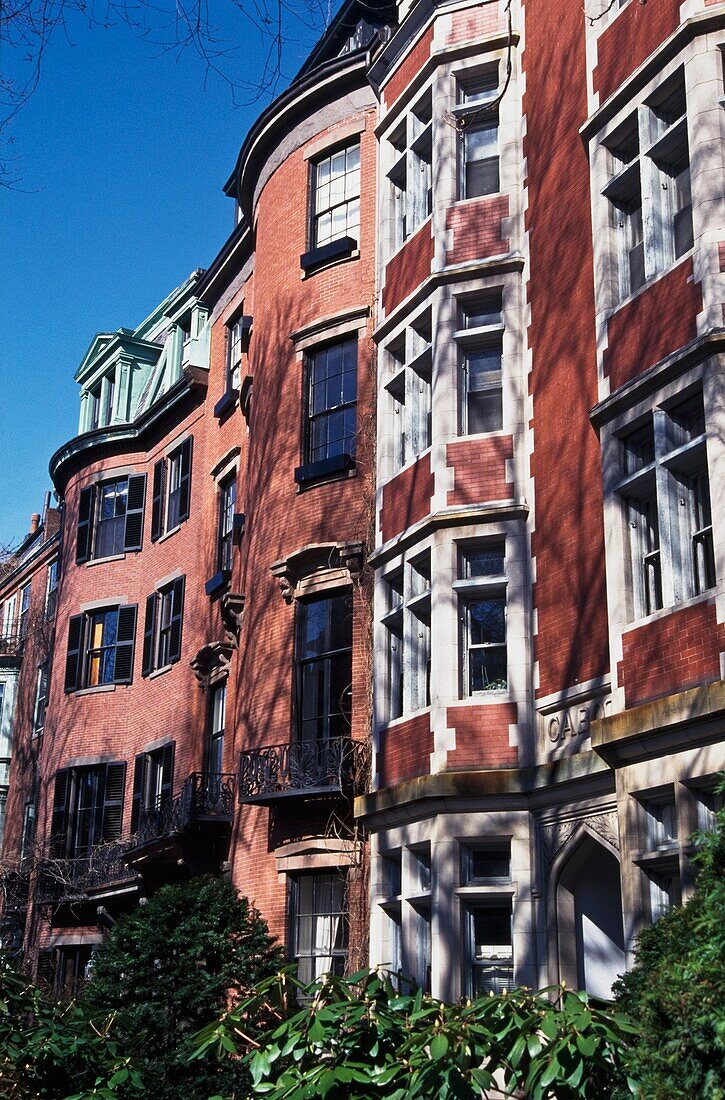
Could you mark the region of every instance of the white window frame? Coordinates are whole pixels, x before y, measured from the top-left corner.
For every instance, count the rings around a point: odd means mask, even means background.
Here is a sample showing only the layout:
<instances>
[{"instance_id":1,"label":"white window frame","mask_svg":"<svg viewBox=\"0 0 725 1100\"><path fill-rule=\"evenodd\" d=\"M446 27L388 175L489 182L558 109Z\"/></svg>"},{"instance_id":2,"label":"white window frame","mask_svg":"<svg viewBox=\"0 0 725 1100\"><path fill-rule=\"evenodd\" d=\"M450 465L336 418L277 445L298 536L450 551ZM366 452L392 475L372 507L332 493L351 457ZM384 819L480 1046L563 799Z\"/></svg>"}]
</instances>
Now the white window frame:
<instances>
[{"instance_id":1,"label":"white window frame","mask_svg":"<svg viewBox=\"0 0 725 1100\"><path fill-rule=\"evenodd\" d=\"M479 295L457 298L457 328L453 335L458 350L459 366L459 433L464 436L472 434L488 434L504 430L504 367L503 344L504 338L503 309L503 288L488 288ZM477 430L472 422L471 404L479 394L485 407L490 405L495 411L495 424ZM480 373L481 380L474 390L472 383L471 359L479 353L498 363L498 369L486 369Z\"/></svg>"},{"instance_id":2,"label":"white window frame","mask_svg":"<svg viewBox=\"0 0 725 1100\"><path fill-rule=\"evenodd\" d=\"M401 247L420 227L432 213L433 196L433 89L429 85L411 106L402 120L398 121L387 136L385 151L388 163L387 175L394 229L393 236L393 252Z\"/></svg>"},{"instance_id":3,"label":"white window frame","mask_svg":"<svg viewBox=\"0 0 725 1100\"><path fill-rule=\"evenodd\" d=\"M361 164L361 146L359 138L355 138L315 159L311 164L310 188L311 200L311 213L310 236L312 249L320 248L342 238L350 237L358 243L360 226ZM335 221L337 212L341 212L342 224L335 228ZM329 230L326 226L329 218Z\"/></svg>"},{"instance_id":4,"label":"white window frame","mask_svg":"<svg viewBox=\"0 0 725 1100\"><path fill-rule=\"evenodd\" d=\"M501 191L501 167L498 100L499 96L499 62L494 62L483 69L459 74L456 81L456 102L452 113L456 119L460 135L458 155L458 198L462 200L497 194ZM484 157L472 157L471 138L479 134L490 135L484 144L492 150L491 155ZM471 164L489 164L490 179L476 185L469 177L468 169Z\"/></svg>"},{"instance_id":5,"label":"white window frame","mask_svg":"<svg viewBox=\"0 0 725 1100\"><path fill-rule=\"evenodd\" d=\"M432 445L432 327L430 307L408 325L386 348L390 376L384 385L389 400L394 444L393 455L393 474L415 460Z\"/></svg>"},{"instance_id":6,"label":"white window frame","mask_svg":"<svg viewBox=\"0 0 725 1100\"><path fill-rule=\"evenodd\" d=\"M431 610L432 590L431 549L426 549L407 558L402 564L383 575L386 597L386 607L381 619L387 643L387 684L388 722L416 713L430 706L431 655Z\"/></svg>"},{"instance_id":7,"label":"white window frame","mask_svg":"<svg viewBox=\"0 0 725 1100\"><path fill-rule=\"evenodd\" d=\"M508 605L507 594L508 580L506 574L506 538L499 537L483 540L465 540L458 544L458 579L452 586L458 599L460 634L460 698L482 698L509 692L511 684L508 662L509 655L507 633ZM502 602L504 611L504 640L478 643L472 641L473 634L471 616L473 605L486 601ZM503 684L494 681L490 687L475 690L471 685L472 672L471 663L471 650L504 649L506 664L506 678ZM496 554L502 552L502 572L472 576L467 571L466 559L468 555L487 551Z\"/></svg>"}]
</instances>

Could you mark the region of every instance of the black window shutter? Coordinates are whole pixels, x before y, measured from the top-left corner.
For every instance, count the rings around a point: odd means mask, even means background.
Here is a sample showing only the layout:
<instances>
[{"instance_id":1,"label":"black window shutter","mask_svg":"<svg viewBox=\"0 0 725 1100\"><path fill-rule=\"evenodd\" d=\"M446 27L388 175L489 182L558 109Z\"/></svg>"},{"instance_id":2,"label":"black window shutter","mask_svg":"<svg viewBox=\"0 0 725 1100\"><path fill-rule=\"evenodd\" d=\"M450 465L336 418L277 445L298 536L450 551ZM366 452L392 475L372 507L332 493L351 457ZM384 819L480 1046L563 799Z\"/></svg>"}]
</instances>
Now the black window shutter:
<instances>
[{"instance_id":1,"label":"black window shutter","mask_svg":"<svg viewBox=\"0 0 725 1100\"><path fill-rule=\"evenodd\" d=\"M91 555L95 486L91 485L83 489L80 493L76 545L76 563L81 564L89 560Z\"/></svg>"},{"instance_id":2,"label":"black window shutter","mask_svg":"<svg viewBox=\"0 0 725 1100\"><path fill-rule=\"evenodd\" d=\"M66 693L75 692L81 684L81 655L83 640L83 633L84 615L78 615L70 617L69 626L64 689Z\"/></svg>"},{"instance_id":3,"label":"black window shutter","mask_svg":"<svg viewBox=\"0 0 725 1100\"><path fill-rule=\"evenodd\" d=\"M56 773L51 825L50 846L50 853L53 858L65 858L67 848L68 814L72 769L61 769Z\"/></svg>"},{"instance_id":4,"label":"black window shutter","mask_svg":"<svg viewBox=\"0 0 725 1100\"><path fill-rule=\"evenodd\" d=\"M157 593L153 593L147 597L146 603L143 646L142 661L142 676L146 677L153 671L154 665L154 649L155 627L156 609L158 601Z\"/></svg>"},{"instance_id":5,"label":"black window shutter","mask_svg":"<svg viewBox=\"0 0 725 1100\"><path fill-rule=\"evenodd\" d=\"M155 463L153 473L151 541L157 541L163 533L163 520L166 472L166 462L163 458Z\"/></svg>"},{"instance_id":6,"label":"black window shutter","mask_svg":"<svg viewBox=\"0 0 725 1100\"><path fill-rule=\"evenodd\" d=\"M114 683L131 683L133 676L134 653L137 609L137 605L121 605L118 610L118 618L114 675Z\"/></svg>"},{"instance_id":7,"label":"black window shutter","mask_svg":"<svg viewBox=\"0 0 725 1100\"><path fill-rule=\"evenodd\" d=\"M170 801L172 796L173 780L174 750L176 744L172 742L163 747L161 765L161 781L160 800L162 804Z\"/></svg>"},{"instance_id":8,"label":"black window shutter","mask_svg":"<svg viewBox=\"0 0 725 1100\"><path fill-rule=\"evenodd\" d=\"M44 988L49 989L54 986L55 972L55 950L52 948L44 948L39 951L36 976L36 981L38 985Z\"/></svg>"},{"instance_id":9,"label":"black window shutter","mask_svg":"<svg viewBox=\"0 0 725 1100\"><path fill-rule=\"evenodd\" d=\"M190 492L191 470L192 444L192 437L188 437L181 446L181 461L180 482L179 505L179 522L187 519L190 511Z\"/></svg>"},{"instance_id":10,"label":"black window shutter","mask_svg":"<svg viewBox=\"0 0 725 1100\"><path fill-rule=\"evenodd\" d=\"M140 550L142 546L146 478L145 474L129 476L128 481L127 504L124 538L124 551L133 551Z\"/></svg>"},{"instance_id":11,"label":"black window shutter","mask_svg":"<svg viewBox=\"0 0 725 1100\"><path fill-rule=\"evenodd\" d=\"M125 762L107 764L106 769L101 838L104 842L118 839L121 833L126 766Z\"/></svg>"},{"instance_id":12,"label":"black window shutter","mask_svg":"<svg viewBox=\"0 0 725 1100\"><path fill-rule=\"evenodd\" d=\"M183 576L173 581L172 592L172 611L170 629L170 637L169 658L170 662L178 661L181 656L181 646L182 632L185 577Z\"/></svg>"},{"instance_id":13,"label":"black window shutter","mask_svg":"<svg viewBox=\"0 0 725 1100\"><path fill-rule=\"evenodd\" d=\"M147 758L145 754L140 754L135 757L132 802L131 820L130 827L131 834L135 835L138 829L141 807L142 807L143 791L145 783L146 763Z\"/></svg>"}]
</instances>

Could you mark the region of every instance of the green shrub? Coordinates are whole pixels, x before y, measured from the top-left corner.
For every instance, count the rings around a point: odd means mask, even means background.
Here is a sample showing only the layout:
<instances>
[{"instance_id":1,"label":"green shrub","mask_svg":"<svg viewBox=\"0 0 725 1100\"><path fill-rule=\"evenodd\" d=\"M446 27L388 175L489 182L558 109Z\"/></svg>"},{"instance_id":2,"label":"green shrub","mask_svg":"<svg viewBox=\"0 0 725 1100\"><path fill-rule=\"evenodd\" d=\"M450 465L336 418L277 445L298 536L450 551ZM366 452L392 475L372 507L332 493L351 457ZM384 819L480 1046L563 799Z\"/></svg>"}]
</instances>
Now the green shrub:
<instances>
[{"instance_id":1,"label":"green shrub","mask_svg":"<svg viewBox=\"0 0 725 1100\"><path fill-rule=\"evenodd\" d=\"M89 1019L113 1011L118 1013L117 1037L154 1084L148 1093L159 1099L203 1100L239 1076L228 1062L189 1065L190 1037L201 1027L218 1017L234 998L246 997L257 984L279 969L283 959L259 913L226 882L206 875L183 884L162 887L146 904L117 922L98 957L91 980L80 1002ZM265 1020L249 1020L250 1035L258 1033Z\"/></svg>"},{"instance_id":2,"label":"green shrub","mask_svg":"<svg viewBox=\"0 0 725 1100\"><path fill-rule=\"evenodd\" d=\"M253 1081L250 1095L285 1100L325 1097L329 1100L405 1100L409 1098L475 1100L497 1088L535 1100L555 1097L559 1100L597 1100L610 1094L615 1082L623 1078L622 1051L634 1028L624 1016L590 1004L586 994L558 990L555 1000L524 990L448 1006L424 994L400 995L382 974L364 972L347 979L327 977L308 987L301 986L290 970L263 984L257 994L199 1034L196 1056L246 1053L243 1062ZM278 1013L279 1025L269 1030L256 1049L249 1051L246 1018L258 1011L260 1002Z\"/></svg>"},{"instance_id":3,"label":"green shrub","mask_svg":"<svg viewBox=\"0 0 725 1100\"><path fill-rule=\"evenodd\" d=\"M725 812L720 812L715 832L696 837L699 849L694 859L700 867L694 896L689 903L666 914L654 926L644 929L638 939L634 968L615 985L616 1004L638 1022L639 1035L629 1056L630 1071L639 1083L639 1095L647 1100L717 1100L725 1099Z\"/></svg>"}]
</instances>

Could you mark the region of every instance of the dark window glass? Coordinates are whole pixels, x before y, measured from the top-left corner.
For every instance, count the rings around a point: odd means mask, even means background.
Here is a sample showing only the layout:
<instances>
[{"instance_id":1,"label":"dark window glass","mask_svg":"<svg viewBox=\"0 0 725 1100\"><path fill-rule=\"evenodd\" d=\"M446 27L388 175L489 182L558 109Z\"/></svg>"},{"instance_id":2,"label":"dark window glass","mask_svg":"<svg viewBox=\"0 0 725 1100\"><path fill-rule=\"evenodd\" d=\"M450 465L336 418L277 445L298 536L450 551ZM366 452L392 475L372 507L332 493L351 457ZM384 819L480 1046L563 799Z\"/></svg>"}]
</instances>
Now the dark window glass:
<instances>
[{"instance_id":1,"label":"dark window glass","mask_svg":"<svg viewBox=\"0 0 725 1100\"><path fill-rule=\"evenodd\" d=\"M214 776L223 773L224 740L226 713L226 685L222 684L213 688L211 695L209 707L209 726L206 771Z\"/></svg>"},{"instance_id":2,"label":"dark window glass","mask_svg":"<svg viewBox=\"0 0 725 1100\"><path fill-rule=\"evenodd\" d=\"M344 454L354 456L356 436L357 360L357 340L350 340L321 349L310 356L308 362L308 421L306 462L312 463Z\"/></svg>"},{"instance_id":3,"label":"dark window glass","mask_svg":"<svg viewBox=\"0 0 725 1100\"><path fill-rule=\"evenodd\" d=\"M500 993L511 989L513 985L513 963L511 905L481 905L471 907L467 912L467 936L466 983L468 996L478 997L493 993Z\"/></svg>"},{"instance_id":4,"label":"dark window glass","mask_svg":"<svg viewBox=\"0 0 725 1100\"><path fill-rule=\"evenodd\" d=\"M94 557L101 558L119 555L124 552L125 521L128 490L128 478L117 480L99 485L99 494Z\"/></svg>"},{"instance_id":5,"label":"dark window glass","mask_svg":"<svg viewBox=\"0 0 725 1100\"><path fill-rule=\"evenodd\" d=\"M87 620L84 686L89 687L113 683L114 679L118 613L117 607L111 609L89 613Z\"/></svg>"},{"instance_id":6,"label":"dark window glass","mask_svg":"<svg viewBox=\"0 0 725 1100\"><path fill-rule=\"evenodd\" d=\"M55 613L57 601L58 573L59 563L57 559L48 566L47 579L46 600L45 615L47 620L53 619Z\"/></svg>"},{"instance_id":7,"label":"dark window glass","mask_svg":"<svg viewBox=\"0 0 725 1100\"><path fill-rule=\"evenodd\" d=\"M505 597L493 597L483 599L469 601L466 606L466 617L468 633L469 693L507 688L506 624Z\"/></svg>"},{"instance_id":8,"label":"dark window glass","mask_svg":"<svg viewBox=\"0 0 725 1100\"><path fill-rule=\"evenodd\" d=\"M292 881L291 899L292 953L298 967L298 976L302 982L308 983L328 972L340 976L344 973L347 958L348 936L348 919L346 899L346 882L344 872L335 871L328 873L302 874Z\"/></svg>"},{"instance_id":9,"label":"dark window glass","mask_svg":"<svg viewBox=\"0 0 725 1100\"><path fill-rule=\"evenodd\" d=\"M328 598L298 605L297 668L298 690L298 733L301 740L319 740L350 735L352 662L352 601L349 595Z\"/></svg>"},{"instance_id":10,"label":"dark window glass","mask_svg":"<svg viewBox=\"0 0 725 1100\"><path fill-rule=\"evenodd\" d=\"M219 498L218 561L218 569L225 571L231 571L233 562L233 522L236 499L236 474L221 483Z\"/></svg>"}]
</instances>

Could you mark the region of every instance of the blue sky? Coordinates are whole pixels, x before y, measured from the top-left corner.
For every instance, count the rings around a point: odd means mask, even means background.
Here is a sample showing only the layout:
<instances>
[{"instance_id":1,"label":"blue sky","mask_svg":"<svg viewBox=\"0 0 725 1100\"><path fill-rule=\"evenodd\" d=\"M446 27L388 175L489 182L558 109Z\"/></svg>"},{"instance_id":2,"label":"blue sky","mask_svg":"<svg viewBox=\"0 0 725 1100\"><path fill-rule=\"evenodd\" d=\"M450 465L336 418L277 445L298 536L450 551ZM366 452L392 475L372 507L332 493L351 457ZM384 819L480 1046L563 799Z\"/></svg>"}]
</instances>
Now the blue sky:
<instances>
[{"instance_id":1,"label":"blue sky","mask_svg":"<svg viewBox=\"0 0 725 1100\"><path fill-rule=\"evenodd\" d=\"M255 106L234 107L229 90L217 76L206 79L202 63L188 51L179 60L138 39L125 27L91 30L79 24L70 27L70 40L57 33L45 58L39 88L14 123L12 153L22 178L16 190L0 189L0 286L4 289L0 321L0 360L3 398L0 407L0 547L24 536L32 512L41 510L44 492L51 487L47 469L51 452L77 432L78 392L72 376L95 333L137 324L195 268L208 265L233 227L233 203L220 191L233 166L244 135L268 97ZM240 50L226 65L231 73L237 65L248 79L261 64L263 47L254 29L235 27ZM297 22L288 24L283 73L292 77L318 35Z\"/></svg>"}]
</instances>

